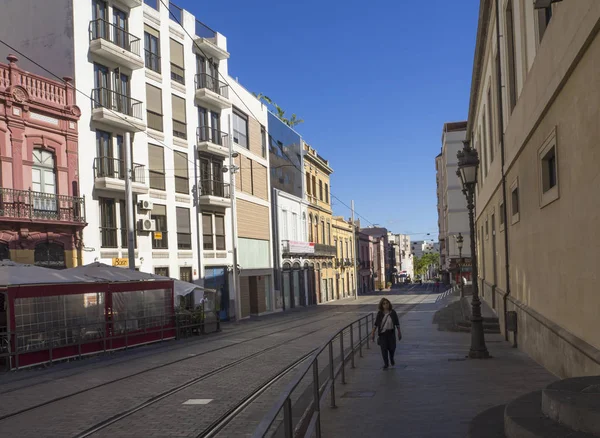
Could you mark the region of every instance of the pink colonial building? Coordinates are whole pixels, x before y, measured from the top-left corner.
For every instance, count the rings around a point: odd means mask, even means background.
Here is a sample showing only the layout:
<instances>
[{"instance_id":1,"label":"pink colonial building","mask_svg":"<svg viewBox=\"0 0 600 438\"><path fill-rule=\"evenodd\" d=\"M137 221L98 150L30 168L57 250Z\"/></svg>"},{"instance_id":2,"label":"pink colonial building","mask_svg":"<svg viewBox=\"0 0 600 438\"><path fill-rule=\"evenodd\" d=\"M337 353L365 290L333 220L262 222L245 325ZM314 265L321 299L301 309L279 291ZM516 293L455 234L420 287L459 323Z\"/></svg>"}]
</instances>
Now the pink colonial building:
<instances>
[{"instance_id":1,"label":"pink colonial building","mask_svg":"<svg viewBox=\"0 0 600 438\"><path fill-rule=\"evenodd\" d=\"M17 66L17 58L11 55L7 57L9 64L0 64L0 258L54 268L74 267L80 263L82 246L81 231L86 224L84 199L79 192L77 123L81 112L74 102L74 89L66 77L64 83L52 80L24 71Z\"/></svg>"}]
</instances>

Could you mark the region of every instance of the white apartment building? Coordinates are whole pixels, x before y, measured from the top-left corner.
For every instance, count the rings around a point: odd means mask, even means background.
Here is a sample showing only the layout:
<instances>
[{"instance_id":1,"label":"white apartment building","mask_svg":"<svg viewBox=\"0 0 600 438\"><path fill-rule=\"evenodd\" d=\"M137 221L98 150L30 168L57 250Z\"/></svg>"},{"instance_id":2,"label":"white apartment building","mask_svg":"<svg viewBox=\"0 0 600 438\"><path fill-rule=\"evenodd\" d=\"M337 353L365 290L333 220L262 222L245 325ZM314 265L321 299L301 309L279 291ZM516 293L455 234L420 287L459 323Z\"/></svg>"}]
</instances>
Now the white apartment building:
<instances>
[{"instance_id":1,"label":"white apartment building","mask_svg":"<svg viewBox=\"0 0 600 438\"><path fill-rule=\"evenodd\" d=\"M397 239L400 245L401 266L401 270L400 272L402 276L406 275L407 277L412 278L414 277L413 258L411 250L411 240L410 235L404 234L397 234Z\"/></svg>"},{"instance_id":2,"label":"white apartment building","mask_svg":"<svg viewBox=\"0 0 600 438\"><path fill-rule=\"evenodd\" d=\"M442 274L442 278L445 282L454 283L459 281L461 269L463 277L470 279L471 268L470 263L470 236L466 198L462 191L462 185L456 173L458 166L457 152L463 148L463 142L466 137L466 128L467 122L453 122L444 124L442 136L442 144L441 153L436 158L436 176L438 200L438 209L439 243L437 249L440 253L440 270ZM462 252L459 251L456 238L460 232L463 238L463 245ZM464 260L462 264L458 263L460 254Z\"/></svg>"},{"instance_id":3,"label":"white apartment building","mask_svg":"<svg viewBox=\"0 0 600 438\"><path fill-rule=\"evenodd\" d=\"M206 286L222 292L222 318L233 314L233 297L228 298L233 273L230 173L222 171L229 154L229 118L233 113L232 91L224 78L228 78L226 38L197 20L192 14L169 3L170 11L157 0L54 0L52 8L39 8L39 0L7 0L4 4L0 37L58 76L73 78L81 116L78 123L79 143L78 165L81 178L75 192L86 198L87 225L83 232L84 252L83 263L98 262L122 265L127 264L127 238L125 192L125 150L129 136L132 161L130 172L135 205L135 268L192 282L206 278ZM269 196L267 188L262 201L266 210L267 232L260 237L270 241ZM254 273L266 273L271 267L268 242L261 266ZM232 132L247 136L252 129L236 125L235 117ZM264 119L257 135L266 134L266 112L253 111ZM255 160L268 170L268 156L260 152ZM33 72L48 74L31 63L23 62L22 66ZM28 16L27 23L13 19L20 16ZM241 250L250 249L239 240ZM244 156L244 151L235 146L234 150ZM265 169L265 181L268 189L268 173ZM198 191L199 205L193 200ZM234 143L241 137L233 135Z\"/></svg>"}]
</instances>

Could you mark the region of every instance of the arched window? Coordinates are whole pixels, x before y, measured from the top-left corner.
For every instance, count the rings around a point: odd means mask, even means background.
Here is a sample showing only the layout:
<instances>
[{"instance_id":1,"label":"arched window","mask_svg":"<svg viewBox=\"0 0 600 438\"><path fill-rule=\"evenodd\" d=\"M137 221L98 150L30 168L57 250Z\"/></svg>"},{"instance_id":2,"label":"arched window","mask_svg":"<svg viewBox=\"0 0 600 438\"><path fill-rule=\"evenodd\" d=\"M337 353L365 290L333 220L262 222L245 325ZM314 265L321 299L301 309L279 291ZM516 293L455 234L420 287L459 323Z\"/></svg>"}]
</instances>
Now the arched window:
<instances>
[{"instance_id":1,"label":"arched window","mask_svg":"<svg viewBox=\"0 0 600 438\"><path fill-rule=\"evenodd\" d=\"M304 213L302 213L302 227L300 236L300 240L302 241L306 241L307 224L306 221L306 214Z\"/></svg>"},{"instance_id":2,"label":"arched window","mask_svg":"<svg viewBox=\"0 0 600 438\"><path fill-rule=\"evenodd\" d=\"M56 199L56 186L55 163L54 155L48 151L40 149L34 149L33 154L32 177L32 191L35 192L33 196L34 210L40 212L56 212L57 208Z\"/></svg>"},{"instance_id":3,"label":"arched window","mask_svg":"<svg viewBox=\"0 0 600 438\"><path fill-rule=\"evenodd\" d=\"M3 260L10 260L10 253L9 249L8 244L0 242L0 261Z\"/></svg>"},{"instance_id":4,"label":"arched window","mask_svg":"<svg viewBox=\"0 0 600 438\"><path fill-rule=\"evenodd\" d=\"M309 223L308 234L308 238L310 242L314 242L313 237L313 219L312 214L309 214Z\"/></svg>"},{"instance_id":5,"label":"arched window","mask_svg":"<svg viewBox=\"0 0 600 438\"><path fill-rule=\"evenodd\" d=\"M64 247L59 244L55 243L40 243L35 247L34 254L34 261L35 265L53 269L62 269L66 268Z\"/></svg>"}]
</instances>

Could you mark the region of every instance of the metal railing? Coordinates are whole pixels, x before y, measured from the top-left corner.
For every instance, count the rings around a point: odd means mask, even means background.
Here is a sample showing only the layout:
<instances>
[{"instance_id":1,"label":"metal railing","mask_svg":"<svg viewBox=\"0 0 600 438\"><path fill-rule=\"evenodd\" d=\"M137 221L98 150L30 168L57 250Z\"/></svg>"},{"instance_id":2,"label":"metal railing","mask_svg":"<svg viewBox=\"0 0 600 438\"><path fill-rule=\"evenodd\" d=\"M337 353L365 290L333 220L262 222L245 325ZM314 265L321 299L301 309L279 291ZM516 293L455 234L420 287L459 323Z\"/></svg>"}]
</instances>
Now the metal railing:
<instances>
[{"instance_id":1,"label":"metal railing","mask_svg":"<svg viewBox=\"0 0 600 438\"><path fill-rule=\"evenodd\" d=\"M85 201L83 197L76 197L39 192L28 190L18 190L0 187L0 217L20 219L60 221L78 223L85 223Z\"/></svg>"},{"instance_id":2,"label":"metal railing","mask_svg":"<svg viewBox=\"0 0 600 438\"><path fill-rule=\"evenodd\" d=\"M278 421L283 410L283 419L277 426L277 431L283 430L283 435L287 438L298 436L313 437L321 438L321 406L328 391L330 396L330 407L336 407L336 378L341 375L341 383L346 384L346 363L350 362L351 369L355 367L355 359L356 351L361 358L364 343L369 350L369 320L373 326L375 314L371 313L346 326L340 330L313 355L313 360L302 366L296 377L291 381L267 415L263 419L253 434L252 438L261 438L275 433L272 429ZM319 366L319 357L322 353L328 356L324 361L328 364L321 370ZM312 382L303 385L304 379L312 370ZM303 387L303 394L295 394L296 389ZM344 343L344 338L350 338L347 348ZM358 342L355 344L355 331L357 327ZM299 407L302 410L294 415L294 409ZM339 354L333 352L338 348L339 343ZM292 398L297 398L294 407Z\"/></svg>"},{"instance_id":3,"label":"metal railing","mask_svg":"<svg viewBox=\"0 0 600 438\"><path fill-rule=\"evenodd\" d=\"M108 157L96 157L94 160L94 178L114 178L124 180L126 176L125 161L120 159ZM140 164L132 163L132 178L133 182L144 184L146 180L145 173L145 166Z\"/></svg>"},{"instance_id":4,"label":"metal railing","mask_svg":"<svg viewBox=\"0 0 600 438\"><path fill-rule=\"evenodd\" d=\"M196 311L169 315L155 315L130 319L121 319L109 321L102 321L51 328L44 331L33 329L0 332L0 362L8 369L21 369L20 356L26 354L49 351L48 360L32 364L50 363L113 351L126 349L139 345L187 337L192 334L206 334L220 330L220 323L217 312L201 308ZM56 357L54 353L57 349L66 347L76 347L76 351L68 357ZM160 338L142 342L131 342L131 338L160 333ZM92 344L103 345L92 351L85 347ZM174 336L165 332L175 332Z\"/></svg>"},{"instance_id":5,"label":"metal railing","mask_svg":"<svg viewBox=\"0 0 600 438\"><path fill-rule=\"evenodd\" d=\"M97 19L91 21L89 25L89 33L90 41L98 39L103 39L109 41L135 55L140 55L140 38L136 37L125 30L103 19Z\"/></svg>"},{"instance_id":6,"label":"metal railing","mask_svg":"<svg viewBox=\"0 0 600 438\"><path fill-rule=\"evenodd\" d=\"M127 115L143 120L142 102L123 94L121 94L104 87L92 89L92 104L94 109L99 108L106 108Z\"/></svg>"},{"instance_id":7,"label":"metal railing","mask_svg":"<svg viewBox=\"0 0 600 438\"><path fill-rule=\"evenodd\" d=\"M229 99L229 88L227 84L210 75L206 73L201 73L195 75L195 83L196 89L208 89L216 93L225 98Z\"/></svg>"},{"instance_id":8,"label":"metal railing","mask_svg":"<svg viewBox=\"0 0 600 438\"><path fill-rule=\"evenodd\" d=\"M155 53L152 52L147 49L145 49L145 66L151 70L152 70L158 73L161 73L161 57Z\"/></svg>"},{"instance_id":9,"label":"metal railing","mask_svg":"<svg viewBox=\"0 0 600 438\"><path fill-rule=\"evenodd\" d=\"M317 256L335 257L337 252L337 250L335 246L317 243L315 243L314 246L314 254Z\"/></svg>"},{"instance_id":10,"label":"metal railing","mask_svg":"<svg viewBox=\"0 0 600 438\"><path fill-rule=\"evenodd\" d=\"M225 147L229 147L229 138L228 134L217 129L206 126L202 126L197 129L198 143L205 142L209 142Z\"/></svg>"},{"instance_id":11,"label":"metal railing","mask_svg":"<svg viewBox=\"0 0 600 438\"><path fill-rule=\"evenodd\" d=\"M208 179L204 179L200 181L200 185L201 191L200 196L208 195L223 198L230 198L230 184L215 180Z\"/></svg>"}]
</instances>

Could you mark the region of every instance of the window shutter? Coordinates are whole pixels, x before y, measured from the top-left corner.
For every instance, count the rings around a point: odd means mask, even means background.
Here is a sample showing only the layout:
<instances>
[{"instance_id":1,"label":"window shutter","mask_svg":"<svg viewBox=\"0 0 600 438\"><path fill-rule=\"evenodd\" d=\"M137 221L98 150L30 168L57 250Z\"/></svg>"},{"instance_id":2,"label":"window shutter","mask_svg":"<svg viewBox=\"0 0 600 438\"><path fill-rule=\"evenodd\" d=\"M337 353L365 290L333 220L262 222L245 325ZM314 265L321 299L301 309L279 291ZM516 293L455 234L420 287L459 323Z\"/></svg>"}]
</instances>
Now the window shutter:
<instances>
[{"instance_id":1,"label":"window shutter","mask_svg":"<svg viewBox=\"0 0 600 438\"><path fill-rule=\"evenodd\" d=\"M162 114L162 90L152 85L146 84L147 104L147 109L152 112Z\"/></svg>"},{"instance_id":2,"label":"window shutter","mask_svg":"<svg viewBox=\"0 0 600 438\"><path fill-rule=\"evenodd\" d=\"M160 172L164 172L164 152L162 147L156 145L148 144L149 164L149 169Z\"/></svg>"},{"instance_id":3,"label":"window shutter","mask_svg":"<svg viewBox=\"0 0 600 438\"><path fill-rule=\"evenodd\" d=\"M170 38L170 61L174 64L183 69L184 67L184 49L182 44Z\"/></svg>"},{"instance_id":4,"label":"window shutter","mask_svg":"<svg viewBox=\"0 0 600 438\"><path fill-rule=\"evenodd\" d=\"M160 36L160 35L159 31L145 24L144 27L144 31L150 35L155 36L153 37L159 38Z\"/></svg>"},{"instance_id":5,"label":"window shutter","mask_svg":"<svg viewBox=\"0 0 600 438\"><path fill-rule=\"evenodd\" d=\"M189 209L181 207L176 207L177 233L190 233L191 229Z\"/></svg>"},{"instance_id":6,"label":"window shutter","mask_svg":"<svg viewBox=\"0 0 600 438\"><path fill-rule=\"evenodd\" d=\"M187 123L186 122L185 99L172 94L172 103L173 119L183 123Z\"/></svg>"}]
</instances>

